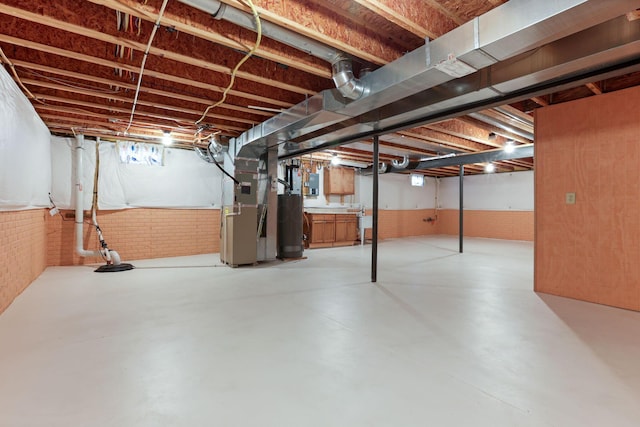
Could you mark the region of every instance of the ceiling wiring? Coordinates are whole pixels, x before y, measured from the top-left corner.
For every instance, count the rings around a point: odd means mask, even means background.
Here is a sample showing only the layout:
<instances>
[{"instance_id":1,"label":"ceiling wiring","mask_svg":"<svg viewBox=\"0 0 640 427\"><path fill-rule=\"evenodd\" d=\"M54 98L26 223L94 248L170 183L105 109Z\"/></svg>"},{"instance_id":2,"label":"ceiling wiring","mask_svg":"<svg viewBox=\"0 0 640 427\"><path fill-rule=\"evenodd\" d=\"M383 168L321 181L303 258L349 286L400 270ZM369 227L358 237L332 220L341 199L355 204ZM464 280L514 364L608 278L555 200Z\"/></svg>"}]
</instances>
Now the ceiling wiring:
<instances>
[{"instance_id":1,"label":"ceiling wiring","mask_svg":"<svg viewBox=\"0 0 640 427\"><path fill-rule=\"evenodd\" d=\"M151 46L156 33L158 28L160 27L160 23L168 2L168 0L164 0L161 7L157 18L152 30L147 46L145 50L140 69L138 81L136 90L133 102L132 109L130 117L125 133L129 130L132 124L139 96L144 70Z\"/></svg>"},{"instance_id":2,"label":"ceiling wiring","mask_svg":"<svg viewBox=\"0 0 640 427\"><path fill-rule=\"evenodd\" d=\"M41 103L43 102L37 98L22 82L15 69L14 65L5 54L0 46L0 57L1 55L0 61L8 65L17 82L22 89L27 95L31 99L35 100Z\"/></svg>"},{"instance_id":3,"label":"ceiling wiring","mask_svg":"<svg viewBox=\"0 0 640 427\"><path fill-rule=\"evenodd\" d=\"M261 21L257 9L251 0L246 0L246 2L250 8L254 17L256 26L257 36L255 45L238 63L234 68L231 73L230 83L224 91L221 99L215 103L207 107L201 117L194 124L199 124L203 121L210 110L224 103L228 93L235 84L236 75L239 69L258 49L260 45L262 37L262 30Z\"/></svg>"},{"instance_id":4,"label":"ceiling wiring","mask_svg":"<svg viewBox=\"0 0 640 427\"><path fill-rule=\"evenodd\" d=\"M53 77L42 74L32 70L27 69L25 72L33 76L39 77L65 86L70 88L77 89L91 90L95 92L110 94L122 93L122 91L115 89L104 89L89 85L58 78Z\"/></svg>"}]
</instances>

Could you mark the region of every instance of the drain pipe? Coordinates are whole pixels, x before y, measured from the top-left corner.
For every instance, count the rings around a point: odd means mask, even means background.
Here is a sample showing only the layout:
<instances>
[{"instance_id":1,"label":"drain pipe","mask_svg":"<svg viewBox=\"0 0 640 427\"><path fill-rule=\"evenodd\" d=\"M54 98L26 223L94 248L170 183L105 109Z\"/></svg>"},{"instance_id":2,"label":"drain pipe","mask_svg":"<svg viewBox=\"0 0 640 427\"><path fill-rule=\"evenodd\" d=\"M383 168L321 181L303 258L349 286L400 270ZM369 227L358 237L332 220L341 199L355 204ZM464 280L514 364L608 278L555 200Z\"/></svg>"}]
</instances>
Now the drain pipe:
<instances>
[{"instance_id":1,"label":"drain pipe","mask_svg":"<svg viewBox=\"0 0 640 427\"><path fill-rule=\"evenodd\" d=\"M76 253L82 257L87 257L100 256L106 260L106 264L99 267L94 271L99 272L113 272L130 270L134 268L133 265L121 262L120 255L114 250L109 249L103 237L102 232L97 222L97 199L98 169L99 165L98 160L99 138L96 142L96 170L94 176L94 183L92 209L91 216L92 220L92 224L95 228L100 242L101 249L97 251L92 251L84 249L83 244L83 230L84 220L83 197L83 164L84 136L83 134L76 135L75 148L75 173L76 177L75 194L75 221Z\"/></svg>"},{"instance_id":2,"label":"drain pipe","mask_svg":"<svg viewBox=\"0 0 640 427\"><path fill-rule=\"evenodd\" d=\"M344 97L355 100L361 97L366 91L365 87L354 75L352 69L352 63L343 52L270 22L265 20L261 21L262 35L324 60L332 64L332 77L336 87ZM216 0L179 0L180 2L210 14L216 19L227 21L255 32L255 21L252 15Z\"/></svg>"},{"instance_id":3,"label":"drain pipe","mask_svg":"<svg viewBox=\"0 0 640 427\"><path fill-rule=\"evenodd\" d=\"M82 180L83 176L83 156L82 152L84 149L84 134L77 134L75 142L75 174L76 178L75 191L75 226L76 248L76 253L82 257L103 256L102 251L95 251L85 250L83 246L83 228L84 220L83 197L83 184Z\"/></svg>"}]
</instances>

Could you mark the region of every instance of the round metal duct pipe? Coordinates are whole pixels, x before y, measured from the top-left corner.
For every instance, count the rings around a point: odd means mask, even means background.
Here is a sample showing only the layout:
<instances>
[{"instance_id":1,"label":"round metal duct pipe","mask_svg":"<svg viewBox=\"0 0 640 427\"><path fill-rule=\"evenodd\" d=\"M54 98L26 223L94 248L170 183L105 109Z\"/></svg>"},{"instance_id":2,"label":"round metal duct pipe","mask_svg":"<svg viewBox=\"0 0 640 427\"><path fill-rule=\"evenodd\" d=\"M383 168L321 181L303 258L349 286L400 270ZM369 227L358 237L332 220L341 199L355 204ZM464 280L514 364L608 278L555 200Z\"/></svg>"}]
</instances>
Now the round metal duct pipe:
<instances>
[{"instance_id":1,"label":"round metal duct pipe","mask_svg":"<svg viewBox=\"0 0 640 427\"><path fill-rule=\"evenodd\" d=\"M409 164L409 158L408 156L404 156L401 162L395 159L392 160L392 166L397 169L405 169Z\"/></svg>"}]
</instances>

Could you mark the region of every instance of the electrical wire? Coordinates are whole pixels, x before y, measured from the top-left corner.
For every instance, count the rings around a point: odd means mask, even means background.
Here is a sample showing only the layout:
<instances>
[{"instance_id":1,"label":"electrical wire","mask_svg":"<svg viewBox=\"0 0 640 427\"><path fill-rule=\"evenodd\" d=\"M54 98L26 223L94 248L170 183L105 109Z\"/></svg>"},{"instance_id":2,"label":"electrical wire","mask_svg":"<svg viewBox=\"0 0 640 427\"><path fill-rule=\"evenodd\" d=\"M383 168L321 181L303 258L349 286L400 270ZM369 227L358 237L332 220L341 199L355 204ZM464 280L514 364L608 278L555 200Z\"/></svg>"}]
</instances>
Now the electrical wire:
<instances>
[{"instance_id":1,"label":"electrical wire","mask_svg":"<svg viewBox=\"0 0 640 427\"><path fill-rule=\"evenodd\" d=\"M228 93L235 84L236 75L239 69L258 49L260 45L262 37L262 32L261 21L257 9L251 0L246 0L246 2L250 8L255 19L257 35L256 42L254 46L237 64L232 71L231 76L230 83L224 91L221 99L217 102L207 107L201 117L195 123L196 125L201 123L209 112L212 109L224 103Z\"/></svg>"},{"instance_id":2,"label":"electrical wire","mask_svg":"<svg viewBox=\"0 0 640 427\"><path fill-rule=\"evenodd\" d=\"M132 107L131 115L125 133L129 130L132 124L139 96L144 70L150 49L157 30L160 26L160 22L161 20L168 2L168 0L164 0L159 12L158 16L153 28L146 48L143 57L141 66L135 95Z\"/></svg>"},{"instance_id":3,"label":"electrical wire","mask_svg":"<svg viewBox=\"0 0 640 427\"><path fill-rule=\"evenodd\" d=\"M42 103L22 82L15 69L14 65L5 54L0 46L0 54L1 58L0 62L3 62L7 64L11 70L17 82L22 89L27 95L30 98L41 103Z\"/></svg>"}]
</instances>

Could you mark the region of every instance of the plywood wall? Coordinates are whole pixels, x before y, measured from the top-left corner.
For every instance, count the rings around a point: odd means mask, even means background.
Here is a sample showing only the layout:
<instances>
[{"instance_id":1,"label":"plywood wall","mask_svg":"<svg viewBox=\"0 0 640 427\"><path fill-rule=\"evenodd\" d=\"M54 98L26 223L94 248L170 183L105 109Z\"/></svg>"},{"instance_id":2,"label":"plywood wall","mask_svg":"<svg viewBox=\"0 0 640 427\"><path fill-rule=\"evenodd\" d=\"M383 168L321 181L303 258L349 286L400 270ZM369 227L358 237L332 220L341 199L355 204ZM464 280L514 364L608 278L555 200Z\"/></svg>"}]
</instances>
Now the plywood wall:
<instances>
[{"instance_id":1,"label":"plywood wall","mask_svg":"<svg viewBox=\"0 0 640 427\"><path fill-rule=\"evenodd\" d=\"M537 110L536 127L535 226L536 230L535 269L535 291L559 295L629 309L640 310L640 88L633 88ZM567 193L575 193L575 204L567 204Z\"/></svg>"}]
</instances>

